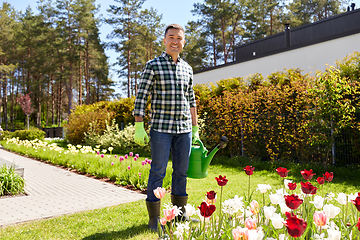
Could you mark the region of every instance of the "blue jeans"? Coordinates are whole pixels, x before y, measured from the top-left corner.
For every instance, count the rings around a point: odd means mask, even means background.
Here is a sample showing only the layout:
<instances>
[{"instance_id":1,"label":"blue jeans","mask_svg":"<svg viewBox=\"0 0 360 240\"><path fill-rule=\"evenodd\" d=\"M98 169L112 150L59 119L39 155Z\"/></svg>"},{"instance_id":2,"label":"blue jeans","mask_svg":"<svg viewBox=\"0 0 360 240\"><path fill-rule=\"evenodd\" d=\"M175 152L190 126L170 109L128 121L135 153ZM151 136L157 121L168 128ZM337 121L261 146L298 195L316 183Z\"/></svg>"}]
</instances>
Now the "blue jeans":
<instances>
[{"instance_id":1,"label":"blue jeans","mask_svg":"<svg viewBox=\"0 0 360 240\"><path fill-rule=\"evenodd\" d=\"M152 191L158 187L162 187L163 179L166 174L166 169L171 151L173 168L171 190L172 195L181 196L187 196L186 189L187 179L187 175L186 173L188 169L191 146L192 136L191 132L180 134L173 134L158 132L151 129L150 134L151 153L152 161L149 175L147 191L147 201L152 202L160 201L157 199Z\"/></svg>"}]
</instances>

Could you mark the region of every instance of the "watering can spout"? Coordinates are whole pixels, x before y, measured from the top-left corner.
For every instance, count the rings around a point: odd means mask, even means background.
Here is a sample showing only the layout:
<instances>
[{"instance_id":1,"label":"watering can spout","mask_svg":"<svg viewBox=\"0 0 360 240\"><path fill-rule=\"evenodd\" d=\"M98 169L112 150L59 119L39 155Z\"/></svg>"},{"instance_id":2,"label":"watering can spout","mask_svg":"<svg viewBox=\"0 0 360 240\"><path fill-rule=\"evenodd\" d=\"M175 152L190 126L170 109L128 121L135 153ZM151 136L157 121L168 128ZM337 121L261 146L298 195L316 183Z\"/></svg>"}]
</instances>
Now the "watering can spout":
<instances>
[{"instance_id":1,"label":"watering can spout","mask_svg":"<svg viewBox=\"0 0 360 240\"><path fill-rule=\"evenodd\" d=\"M208 174L207 169L212 159L218 150L222 148L225 148L227 143L227 139L224 135L220 140L220 143L207 155L208 151L204 146L202 142L198 141L200 146L193 146L191 149L191 153L189 161L189 168L187 173L188 177L198 179L206 177Z\"/></svg>"}]
</instances>

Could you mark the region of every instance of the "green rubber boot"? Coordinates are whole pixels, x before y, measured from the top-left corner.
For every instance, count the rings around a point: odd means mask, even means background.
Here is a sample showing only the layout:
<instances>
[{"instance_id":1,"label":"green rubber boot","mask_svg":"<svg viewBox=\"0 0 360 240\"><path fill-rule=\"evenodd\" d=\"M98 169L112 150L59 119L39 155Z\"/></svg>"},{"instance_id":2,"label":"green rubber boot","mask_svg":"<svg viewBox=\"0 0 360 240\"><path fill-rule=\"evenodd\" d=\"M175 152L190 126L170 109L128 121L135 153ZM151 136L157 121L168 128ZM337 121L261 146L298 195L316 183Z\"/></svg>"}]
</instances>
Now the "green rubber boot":
<instances>
[{"instance_id":1,"label":"green rubber boot","mask_svg":"<svg viewBox=\"0 0 360 240\"><path fill-rule=\"evenodd\" d=\"M160 216L160 201L154 202L150 202L146 201L147 210L148 210L149 219L148 228L152 230L157 232L158 230L158 223Z\"/></svg>"},{"instance_id":2,"label":"green rubber boot","mask_svg":"<svg viewBox=\"0 0 360 240\"><path fill-rule=\"evenodd\" d=\"M181 196L171 195L171 201L173 205L179 207L182 212L182 214L176 217L176 220L179 221L183 222L184 221L191 221L194 223L200 222L199 221L198 219L190 218L186 215L185 208L186 203L187 205L188 196Z\"/></svg>"}]
</instances>

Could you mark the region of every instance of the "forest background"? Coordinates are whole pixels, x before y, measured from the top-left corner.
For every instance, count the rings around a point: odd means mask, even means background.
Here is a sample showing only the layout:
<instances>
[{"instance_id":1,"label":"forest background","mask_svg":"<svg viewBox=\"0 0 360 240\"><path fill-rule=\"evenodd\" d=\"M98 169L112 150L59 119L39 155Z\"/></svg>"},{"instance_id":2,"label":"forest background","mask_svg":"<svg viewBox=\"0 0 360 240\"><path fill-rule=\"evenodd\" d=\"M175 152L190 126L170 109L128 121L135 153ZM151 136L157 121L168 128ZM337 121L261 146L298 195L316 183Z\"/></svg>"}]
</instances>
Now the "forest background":
<instances>
[{"instance_id":1,"label":"forest background","mask_svg":"<svg viewBox=\"0 0 360 240\"><path fill-rule=\"evenodd\" d=\"M5 129L23 129L26 117L16 99L22 95L31 94L33 110L29 117L33 126L60 126L76 106L119 98L114 89L116 82L111 78L109 73L114 64L117 68L116 74L119 78L120 88L127 98L136 95L136 88L144 63L156 56L164 49L162 43L164 25L162 14L155 8L145 8L145 0L116 0L106 7L107 15L99 15L100 8L94 0L39 0L35 12L30 7L21 12L5 1L0 8L0 86L1 126ZM182 56L192 65L195 71L205 68L235 61L234 50L236 46L283 31L285 23L289 23L292 28L333 16L345 11L350 1L326 1L316 0L310 1L296 0L292 1L272 0L205 0L193 4L190 13L194 18L185 25L187 42ZM110 26L112 30L105 40L100 38L102 25ZM109 63L106 53L109 49L117 54L116 63Z\"/></svg>"}]
</instances>

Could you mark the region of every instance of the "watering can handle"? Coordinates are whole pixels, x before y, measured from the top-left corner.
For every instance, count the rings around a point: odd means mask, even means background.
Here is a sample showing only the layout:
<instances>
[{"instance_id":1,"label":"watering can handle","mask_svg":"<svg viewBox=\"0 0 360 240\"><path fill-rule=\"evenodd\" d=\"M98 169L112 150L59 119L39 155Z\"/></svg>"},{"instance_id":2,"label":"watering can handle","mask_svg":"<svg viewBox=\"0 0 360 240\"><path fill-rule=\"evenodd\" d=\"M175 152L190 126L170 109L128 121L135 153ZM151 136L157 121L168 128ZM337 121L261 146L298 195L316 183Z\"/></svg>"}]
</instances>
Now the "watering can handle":
<instances>
[{"instance_id":1,"label":"watering can handle","mask_svg":"<svg viewBox=\"0 0 360 240\"><path fill-rule=\"evenodd\" d=\"M200 139L195 141L197 142L195 143L199 143L200 147L202 151L204 150L204 146L202 141Z\"/></svg>"}]
</instances>

